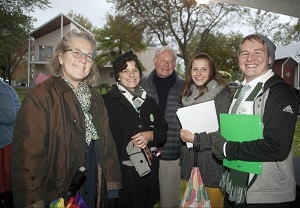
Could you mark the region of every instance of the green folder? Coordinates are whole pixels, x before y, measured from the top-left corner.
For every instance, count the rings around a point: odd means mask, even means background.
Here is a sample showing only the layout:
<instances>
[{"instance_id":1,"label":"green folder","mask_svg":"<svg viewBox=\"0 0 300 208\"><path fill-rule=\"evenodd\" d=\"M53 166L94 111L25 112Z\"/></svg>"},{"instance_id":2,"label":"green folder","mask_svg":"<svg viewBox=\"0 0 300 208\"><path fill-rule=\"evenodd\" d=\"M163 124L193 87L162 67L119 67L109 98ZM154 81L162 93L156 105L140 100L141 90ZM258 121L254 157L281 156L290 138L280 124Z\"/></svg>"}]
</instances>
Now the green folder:
<instances>
[{"instance_id":1,"label":"green folder","mask_svg":"<svg viewBox=\"0 0 300 208\"><path fill-rule=\"evenodd\" d=\"M232 114L220 114L220 131L222 136L228 141L239 141L239 142L256 140L263 138L262 129L262 124L261 117L258 115L233 114ZM262 174L262 162L253 162L237 160L233 160L223 159L223 165L230 168L245 172L257 174Z\"/></svg>"}]
</instances>

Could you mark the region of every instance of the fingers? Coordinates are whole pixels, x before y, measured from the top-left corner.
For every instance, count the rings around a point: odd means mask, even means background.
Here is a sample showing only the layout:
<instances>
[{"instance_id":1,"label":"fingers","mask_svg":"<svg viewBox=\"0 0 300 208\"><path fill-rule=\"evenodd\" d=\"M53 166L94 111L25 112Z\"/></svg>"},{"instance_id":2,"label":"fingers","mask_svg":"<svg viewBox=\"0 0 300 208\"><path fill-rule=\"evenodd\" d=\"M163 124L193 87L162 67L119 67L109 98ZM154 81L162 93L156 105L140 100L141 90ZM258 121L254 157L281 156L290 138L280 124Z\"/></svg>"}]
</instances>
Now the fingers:
<instances>
[{"instance_id":1,"label":"fingers","mask_svg":"<svg viewBox=\"0 0 300 208\"><path fill-rule=\"evenodd\" d=\"M143 149L147 147L147 143L149 142L143 141L138 141L135 143L136 147L138 147Z\"/></svg>"},{"instance_id":2,"label":"fingers","mask_svg":"<svg viewBox=\"0 0 300 208\"><path fill-rule=\"evenodd\" d=\"M137 139L142 136L142 135L141 131L140 133L138 133L131 137L133 141L134 140Z\"/></svg>"},{"instance_id":3,"label":"fingers","mask_svg":"<svg viewBox=\"0 0 300 208\"><path fill-rule=\"evenodd\" d=\"M141 148L145 148L147 145L149 141L144 135L142 131L141 133L139 133L131 137L133 142L137 147Z\"/></svg>"},{"instance_id":4,"label":"fingers","mask_svg":"<svg viewBox=\"0 0 300 208\"><path fill-rule=\"evenodd\" d=\"M139 144L147 142L147 144L149 140L147 139L146 134L143 133L145 132L140 132L142 133L139 133L131 137L132 141L135 143Z\"/></svg>"},{"instance_id":5,"label":"fingers","mask_svg":"<svg viewBox=\"0 0 300 208\"><path fill-rule=\"evenodd\" d=\"M194 138L194 136L190 131L185 129L181 129L180 132L180 136L182 140L182 141L187 142L193 142Z\"/></svg>"}]
</instances>

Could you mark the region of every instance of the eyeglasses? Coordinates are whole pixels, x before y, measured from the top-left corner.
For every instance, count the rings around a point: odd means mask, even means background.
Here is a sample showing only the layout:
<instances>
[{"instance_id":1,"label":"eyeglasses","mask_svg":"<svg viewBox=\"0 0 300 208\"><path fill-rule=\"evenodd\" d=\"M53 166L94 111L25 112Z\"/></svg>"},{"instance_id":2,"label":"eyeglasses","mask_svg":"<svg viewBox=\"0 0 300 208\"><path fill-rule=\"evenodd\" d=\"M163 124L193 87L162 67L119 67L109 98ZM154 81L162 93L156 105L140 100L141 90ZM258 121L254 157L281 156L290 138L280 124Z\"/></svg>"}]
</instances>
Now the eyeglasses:
<instances>
[{"instance_id":1,"label":"eyeglasses","mask_svg":"<svg viewBox=\"0 0 300 208\"><path fill-rule=\"evenodd\" d=\"M73 49L69 49L65 50L65 52L68 51L72 51L72 54L74 58L79 59L84 55L85 56L85 60L88 62L93 62L93 61L95 58L95 54L87 54L82 52L81 50L72 48Z\"/></svg>"},{"instance_id":2,"label":"eyeglasses","mask_svg":"<svg viewBox=\"0 0 300 208\"><path fill-rule=\"evenodd\" d=\"M126 69L122 70L121 72L126 75L129 75L131 73L135 74L135 75L139 73L140 71L136 68L132 70Z\"/></svg>"}]
</instances>

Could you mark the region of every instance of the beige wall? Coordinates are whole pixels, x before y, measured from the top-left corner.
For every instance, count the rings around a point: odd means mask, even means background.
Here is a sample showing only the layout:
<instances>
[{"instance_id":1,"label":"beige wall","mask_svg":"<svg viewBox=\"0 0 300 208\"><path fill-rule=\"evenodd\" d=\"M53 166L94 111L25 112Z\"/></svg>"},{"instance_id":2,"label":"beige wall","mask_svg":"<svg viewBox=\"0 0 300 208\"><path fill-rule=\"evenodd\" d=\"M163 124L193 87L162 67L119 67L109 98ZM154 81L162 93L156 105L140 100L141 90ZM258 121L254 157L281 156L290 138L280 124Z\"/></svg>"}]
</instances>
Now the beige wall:
<instances>
[{"instance_id":1,"label":"beige wall","mask_svg":"<svg viewBox=\"0 0 300 208\"><path fill-rule=\"evenodd\" d=\"M31 59L32 64L34 64L35 65L30 67L34 68L34 71L31 77L32 77L34 83L34 78L40 73L42 73L46 75L49 74L47 70L46 71L46 66L47 62L45 61L39 61L39 46L52 46L53 48L53 55L58 43L59 43L62 37L61 36L61 30L59 29L54 31L35 40L34 41L34 56L32 61ZM71 23L63 27L63 36L68 32L74 29L79 30L78 28L75 24Z\"/></svg>"},{"instance_id":2,"label":"beige wall","mask_svg":"<svg viewBox=\"0 0 300 208\"><path fill-rule=\"evenodd\" d=\"M61 39L61 30L59 29L57 30L56 30L35 40L34 43L35 50L34 51L34 60L31 61L33 62L38 62L39 54L39 46L52 46L54 50ZM72 30L72 29L76 29L80 30L72 23L63 27L63 36L68 32ZM52 52L54 53L54 51Z\"/></svg>"},{"instance_id":3,"label":"beige wall","mask_svg":"<svg viewBox=\"0 0 300 208\"><path fill-rule=\"evenodd\" d=\"M35 48L34 53L34 57L32 61L31 59L32 64L34 64L34 71L32 77L32 78L36 77L37 74L42 73L46 75L48 74L45 67L46 63L45 61L40 62L39 59L39 46L52 46L53 48L53 53L58 44L62 37L61 36L61 30L59 29L57 30L52 32L35 40L34 43ZM153 62L154 55L157 48L151 47L146 50L136 54L143 65L147 71L143 71L143 75L147 75L154 69ZM110 75L113 71L110 63L106 64L104 68L100 70L100 79L102 84L108 84L111 86L116 83L114 77L110 77ZM65 34L73 29L77 29L79 30L75 24L71 23L63 27L63 35L66 35Z\"/></svg>"},{"instance_id":4,"label":"beige wall","mask_svg":"<svg viewBox=\"0 0 300 208\"><path fill-rule=\"evenodd\" d=\"M105 67L100 70L100 83L103 84L107 84L111 86L116 83L114 77L110 78L110 73L114 72L113 71L111 66L109 67L110 66L106 67Z\"/></svg>"},{"instance_id":5,"label":"beige wall","mask_svg":"<svg viewBox=\"0 0 300 208\"><path fill-rule=\"evenodd\" d=\"M150 47L146 50L144 51L136 54L143 65L145 68L147 70L142 72L144 73L142 74L147 75L154 69L153 62L154 55L157 48L151 47ZM110 75L113 71L112 66L111 64L106 64L104 68L100 70L100 76L101 84L108 84L111 86L114 84L116 84L115 79L110 77Z\"/></svg>"},{"instance_id":6,"label":"beige wall","mask_svg":"<svg viewBox=\"0 0 300 208\"><path fill-rule=\"evenodd\" d=\"M153 61L154 56L157 49L158 48L153 47L149 47L148 49L147 47L147 50L140 53L137 53L137 55L139 59L145 68L147 70L143 72L144 75L148 75L154 68Z\"/></svg>"}]
</instances>

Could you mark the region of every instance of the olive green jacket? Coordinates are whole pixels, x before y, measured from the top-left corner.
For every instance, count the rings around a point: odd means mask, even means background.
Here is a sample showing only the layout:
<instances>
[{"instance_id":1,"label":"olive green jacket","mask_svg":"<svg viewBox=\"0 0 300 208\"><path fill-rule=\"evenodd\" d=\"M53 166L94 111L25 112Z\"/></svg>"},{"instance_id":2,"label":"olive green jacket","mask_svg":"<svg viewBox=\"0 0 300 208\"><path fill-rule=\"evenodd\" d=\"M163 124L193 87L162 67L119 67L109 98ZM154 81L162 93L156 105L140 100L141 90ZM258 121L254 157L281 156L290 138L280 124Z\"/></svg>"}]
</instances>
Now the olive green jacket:
<instances>
[{"instance_id":1,"label":"olive green jacket","mask_svg":"<svg viewBox=\"0 0 300 208\"><path fill-rule=\"evenodd\" d=\"M27 95L23 101L16 120L12 145L12 186L15 207L23 207L37 203L46 207L51 201L64 195L69 187L77 169L84 165L85 139L85 118L80 105L75 95L72 90L61 77L52 77L36 87L29 89ZM110 131L108 115L103 99L91 87L91 103L90 112L93 117L93 123L100 139L95 142L96 147L99 152L99 164L106 180L108 189L116 189L121 188L121 177L119 163L116 148Z\"/></svg>"}]
</instances>

